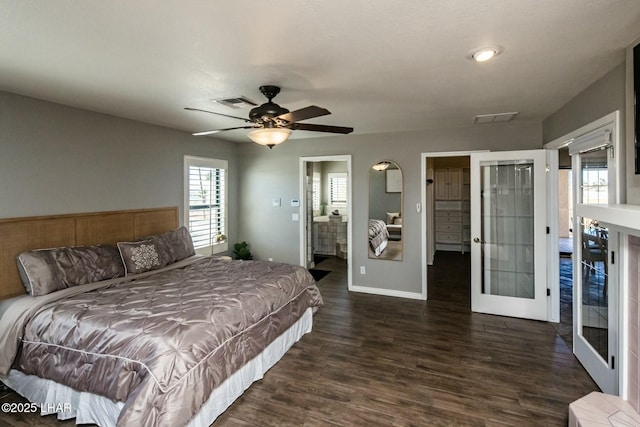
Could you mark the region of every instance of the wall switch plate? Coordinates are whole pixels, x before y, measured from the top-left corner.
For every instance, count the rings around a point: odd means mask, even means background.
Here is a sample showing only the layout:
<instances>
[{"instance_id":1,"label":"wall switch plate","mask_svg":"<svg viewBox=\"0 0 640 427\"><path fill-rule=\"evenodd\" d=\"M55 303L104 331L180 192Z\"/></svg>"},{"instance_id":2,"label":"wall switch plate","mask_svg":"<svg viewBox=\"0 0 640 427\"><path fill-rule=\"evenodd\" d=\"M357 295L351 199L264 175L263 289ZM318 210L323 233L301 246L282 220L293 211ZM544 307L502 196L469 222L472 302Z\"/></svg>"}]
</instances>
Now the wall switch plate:
<instances>
[{"instance_id":1,"label":"wall switch plate","mask_svg":"<svg viewBox=\"0 0 640 427\"><path fill-rule=\"evenodd\" d=\"M362 275L366 274L366 271L365 266L360 266L360 274Z\"/></svg>"},{"instance_id":2,"label":"wall switch plate","mask_svg":"<svg viewBox=\"0 0 640 427\"><path fill-rule=\"evenodd\" d=\"M299 207L300 205L300 200L298 199L292 199L291 202L291 207Z\"/></svg>"},{"instance_id":3,"label":"wall switch plate","mask_svg":"<svg viewBox=\"0 0 640 427\"><path fill-rule=\"evenodd\" d=\"M281 199L279 198L273 198L272 201L272 206L275 207L280 207L281 205Z\"/></svg>"},{"instance_id":4,"label":"wall switch plate","mask_svg":"<svg viewBox=\"0 0 640 427\"><path fill-rule=\"evenodd\" d=\"M299 221L299 214L297 213L293 213L292 216L292 221Z\"/></svg>"}]
</instances>

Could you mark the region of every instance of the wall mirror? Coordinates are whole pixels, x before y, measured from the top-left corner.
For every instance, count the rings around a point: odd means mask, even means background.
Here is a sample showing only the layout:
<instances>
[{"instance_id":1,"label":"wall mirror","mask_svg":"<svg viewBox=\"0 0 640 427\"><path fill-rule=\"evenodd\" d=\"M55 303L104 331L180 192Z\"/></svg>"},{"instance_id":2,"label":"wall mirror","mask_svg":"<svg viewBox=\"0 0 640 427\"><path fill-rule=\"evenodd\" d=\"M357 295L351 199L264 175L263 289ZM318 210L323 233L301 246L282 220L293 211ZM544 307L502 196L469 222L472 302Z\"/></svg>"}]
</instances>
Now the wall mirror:
<instances>
[{"instance_id":1,"label":"wall mirror","mask_svg":"<svg viewBox=\"0 0 640 427\"><path fill-rule=\"evenodd\" d=\"M368 233L368 248L369 258L400 261L403 255L403 237L405 232L403 226L402 198L403 182L402 172L397 164L392 161L384 160L373 164L369 171L369 210Z\"/></svg>"}]
</instances>

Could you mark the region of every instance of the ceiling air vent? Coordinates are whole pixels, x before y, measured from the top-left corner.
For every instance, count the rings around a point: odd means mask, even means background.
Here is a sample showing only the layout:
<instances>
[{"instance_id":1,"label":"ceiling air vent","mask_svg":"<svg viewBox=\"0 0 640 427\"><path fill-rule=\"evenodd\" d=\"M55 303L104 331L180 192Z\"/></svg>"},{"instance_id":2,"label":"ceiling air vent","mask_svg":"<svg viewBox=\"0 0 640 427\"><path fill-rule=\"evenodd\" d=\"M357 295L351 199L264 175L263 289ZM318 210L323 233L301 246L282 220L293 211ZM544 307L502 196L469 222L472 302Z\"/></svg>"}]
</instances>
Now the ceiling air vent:
<instances>
[{"instance_id":1,"label":"ceiling air vent","mask_svg":"<svg viewBox=\"0 0 640 427\"><path fill-rule=\"evenodd\" d=\"M215 99L211 101L228 107L233 109L248 108L252 108L258 105L257 103L246 96L242 95L242 96L223 99Z\"/></svg>"},{"instance_id":2,"label":"ceiling air vent","mask_svg":"<svg viewBox=\"0 0 640 427\"><path fill-rule=\"evenodd\" d=\"M510 112L506 113L500 113L480 115L475 116L473 120L473 124L485 124L501 122L507 122L512 120L520 113L516 112Z\"/></svg>"}]
</instances>

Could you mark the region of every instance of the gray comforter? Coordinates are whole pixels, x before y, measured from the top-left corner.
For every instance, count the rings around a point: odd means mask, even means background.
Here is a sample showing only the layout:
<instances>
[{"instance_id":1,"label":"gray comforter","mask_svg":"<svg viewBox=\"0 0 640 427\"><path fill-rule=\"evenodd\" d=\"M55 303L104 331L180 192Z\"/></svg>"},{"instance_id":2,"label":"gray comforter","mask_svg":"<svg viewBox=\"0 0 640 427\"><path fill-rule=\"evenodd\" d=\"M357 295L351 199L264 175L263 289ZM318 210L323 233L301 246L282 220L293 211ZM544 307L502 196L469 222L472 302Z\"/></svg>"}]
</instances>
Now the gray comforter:
<instances>
[{"instance_id":1,"label":"gray comforter","mask_svg":"<svg viewBox=\"0 0 640 427\"><path fill-rule=\"evenodd\" d=\"M380 220L373 219L369 219L368 233L368 237L370 246L376 255L379 255L379 249L382 244L388 240L389 235L388 230L384 221Z\"/></svg>"},{"instance_id":2,"label":"gray comforter","mask_svg":"<svg viewBox=\"0 0 640 427\"><path fill-rule=\"evenodd\" d=\"M227 261L208 256L184 268L169 270L130 282L112 284L106 287L69 297L44 306L28 321L15 366L23 372L50 379L77 389L103 395L125 404L118 421L118 425L155 426L177 426L186 424L207 399L211 391L295 322L307 308L322 306L322 300L314 281L306 269L292 265L257 261Z\"/></svg>"}]
</instances>

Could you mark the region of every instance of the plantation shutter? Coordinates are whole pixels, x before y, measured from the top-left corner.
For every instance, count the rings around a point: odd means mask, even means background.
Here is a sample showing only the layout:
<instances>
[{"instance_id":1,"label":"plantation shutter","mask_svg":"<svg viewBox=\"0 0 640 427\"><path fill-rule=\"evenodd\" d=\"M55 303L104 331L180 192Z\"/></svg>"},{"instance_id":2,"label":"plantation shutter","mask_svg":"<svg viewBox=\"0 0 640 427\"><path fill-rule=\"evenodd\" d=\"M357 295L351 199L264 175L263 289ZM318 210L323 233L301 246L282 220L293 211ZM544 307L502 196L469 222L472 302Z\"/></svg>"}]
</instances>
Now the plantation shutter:
<instances>
[{"instance_id":1,"label":"plantation shutter","mask_svg":"<svg viewBox=\"0 0 640 427\"><path fill-rule=\"evenodd\" d=\"M321 181L321 173L313 173L312 184L312 209L318 211L320 210L320 203Z\"/></svg>"},{"instance_id":2,"label":"plantation shutter","mask_svg":"<svg viewBox=\"0 0 640 427\"><path fill-rule=\"evenodd\" d=\"M329 174L330 188L330 202L331 206L338 207L346 207L347 203L347 175L343 173L338 173L334 174Z\"/></svg>"},{"instance_id":3,"label":"plantation shutter","mask_svg":"<svg viewBox=\"0 0 640 427\"><path fill-rule=\"evenodd\" d=\"M226 235L226 162L214 159L207 159L186 157L187 195L187 223L195 247L197 252L208 254L227 250L226 240L218 241L218 235Z\"/></svg>"}]
</instances>

